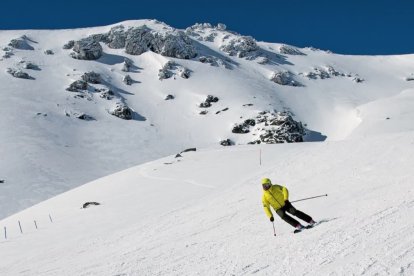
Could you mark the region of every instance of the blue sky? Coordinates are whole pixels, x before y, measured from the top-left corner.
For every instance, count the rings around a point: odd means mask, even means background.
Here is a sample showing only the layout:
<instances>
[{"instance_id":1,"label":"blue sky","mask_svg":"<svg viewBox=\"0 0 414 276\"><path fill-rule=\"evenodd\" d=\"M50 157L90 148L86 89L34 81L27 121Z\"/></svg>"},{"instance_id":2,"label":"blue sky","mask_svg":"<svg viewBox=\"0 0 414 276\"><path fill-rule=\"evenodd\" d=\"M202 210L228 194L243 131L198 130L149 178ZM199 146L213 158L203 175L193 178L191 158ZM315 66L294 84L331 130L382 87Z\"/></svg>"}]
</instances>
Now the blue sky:
<instances>
[{"instance_id":1,"label":"blue sky","mask_svg":"<svg viewBox=\"0 0 414 276\"><path fill-rule=\"evenodd\" d=\"M229 29L245 35L250 35L260 41L286 43L302 47L309 46L344 54L395 54L414 53L414 1L408 0L347 0L340 1L330 0L282 0L231 1L203 0L147 1L131 0L104 0L36 1L20 0L18 1L5 1L1 3L0 29L49 29L72 28L106 25L129 19L157 19L177 28L185 28L197 22L224 23Z\"/></svg>"}]
</instances>

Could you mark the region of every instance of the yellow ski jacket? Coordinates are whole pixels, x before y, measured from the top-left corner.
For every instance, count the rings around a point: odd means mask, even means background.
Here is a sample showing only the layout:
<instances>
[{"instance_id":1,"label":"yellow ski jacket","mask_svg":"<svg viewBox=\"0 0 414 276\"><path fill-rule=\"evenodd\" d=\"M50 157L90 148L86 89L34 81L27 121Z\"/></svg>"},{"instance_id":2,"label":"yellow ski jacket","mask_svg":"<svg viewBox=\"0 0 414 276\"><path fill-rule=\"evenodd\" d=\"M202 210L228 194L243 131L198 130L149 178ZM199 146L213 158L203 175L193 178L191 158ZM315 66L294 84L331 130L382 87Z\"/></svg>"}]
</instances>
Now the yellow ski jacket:
<instances>
[{"instance_id":1,"label":"yellow ski jacket","mask_svg":"<svg viewBox=\"0 0 414 276\"><path fill-rule=\"evenodd\" d=\"M269 218L273 216L272 212L271 211L270 206L272 206L275 211L281 208L285 205L285 201L288 200L289 193L287 188L283 186L279 185L272 185L268 190L264 190L263 193L262 199L264 210L266 214Z\"/></svg>"}]
</instances>

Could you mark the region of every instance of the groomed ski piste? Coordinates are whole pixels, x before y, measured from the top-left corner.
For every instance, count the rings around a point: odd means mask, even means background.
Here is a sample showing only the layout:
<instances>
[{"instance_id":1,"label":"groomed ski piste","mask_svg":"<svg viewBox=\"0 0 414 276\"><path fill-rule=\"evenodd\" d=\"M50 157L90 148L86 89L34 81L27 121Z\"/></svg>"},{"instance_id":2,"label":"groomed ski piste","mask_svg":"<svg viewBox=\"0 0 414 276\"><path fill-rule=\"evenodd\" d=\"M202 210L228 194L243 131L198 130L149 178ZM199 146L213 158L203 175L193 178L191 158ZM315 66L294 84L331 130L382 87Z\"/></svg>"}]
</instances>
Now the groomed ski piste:
<instances>
[{"instance_id":1,"label":"groomed ski piste","mask_svg":"<svg viewBox=\"0 0 414 276\"><path fill-rule=\"evenodd\" d=\"M14 51L14 60L6 59L0 62L1 69L11 66L21 58L38 62L41 71L30 72L36 80L14 80L6 73L0 75L2 89L0 126L2 179L1 214L10 216L0 220L0 275L377 275L414 275L414 173L414 83L405 79L414 72L414 55L394 56L346 56L308 49L299 49L307 55L285 56L286 64L264 65L238 57L227 57L238 64L231 71L190 60L176 60L194 72L188 80L158 80L157 72L167 59L151 52L129 57L142 69L130 75L140 82L130 86L123 86L118 55L125 55L121 50L104 48L104 59L97 62L73 60L60 48L66 40L110 30L110 26L90 29L51 31L0 31L1 46L21 34L29 34L37 40L35 52ZM267 145L245 145L250 140L241 134L229 134L233 124L267 108L288 109L311 130L327 137L326 141ZM123 88L125 101L147 121L125 121L112 117L105 110L109 105L93 98L91 103L74 100L64 88L83 73L94 69L115 86ZM291 201L325 193L329 196L293 203L296 208L309 214L322 224L294 235L294 229L276 216L274 237L272 224L265 215L261 201L262 190L260 181L264 176L288 188ZM346 77L307 80L298 74L326 65L364 78L359 84ZM277 69L289 69L304 87L281 86L267 80L270 72ZM200 117L198 105L209 93L221 99L207 117ZM68 118L63 111L71 108L87 110L97 121L86 122ZM206 47L201 50L214 56L220 52L218 43L201 42ZM216 142L229 136L236 142L236 146L222 147ZM130 21L123 24L159 26L151 21ZM257 42L263 49L278 49L280 44ZM178 98L172 104L162 99L172 90ZM193 146L198 148L176 158L174 153ZM48 46L55 51L55 56L44 56L43 51ZM97 202L101 204L81 209L85 202ZM229 110L216 116L214 112L228 106ZM37 112L48 113L45 117L35 116Z\"/></svg>"},{"instance_id":2,"label":"groomed ski piste","mask_svg":"<svg viewBox=\"0 0 414 276\"><path fill-rule=\"evenodd\" d=\"M186 153L179 160L172 156L141 165L97 180L51 199L1 221L1 225L8 226L8 239L0 242L1 263L0 274L7 275L273 275L412 275L414 271L414 221L413 217L414 205L412 166L414 162L414 133L410 132L349 141L257 146L243 146L221 149L212 149ZM298 234L292 234L293 228L276 217L276 238L273 234L272 225L262 210L260 180L264 175L289 188L292 200L314 195L327 193L329 197L294 203L298 209L309 213L317 220L328 221ZM79 209L86 201L96 201L102 205ZM17 220L21 221L24 234L18 228ZM53 216L53 223L49 222L48 213ZM38 224L38 231L33 225L34 218ZM262 153L262 164L260 164L260 149Z\"/></svg>"}]
</instances>

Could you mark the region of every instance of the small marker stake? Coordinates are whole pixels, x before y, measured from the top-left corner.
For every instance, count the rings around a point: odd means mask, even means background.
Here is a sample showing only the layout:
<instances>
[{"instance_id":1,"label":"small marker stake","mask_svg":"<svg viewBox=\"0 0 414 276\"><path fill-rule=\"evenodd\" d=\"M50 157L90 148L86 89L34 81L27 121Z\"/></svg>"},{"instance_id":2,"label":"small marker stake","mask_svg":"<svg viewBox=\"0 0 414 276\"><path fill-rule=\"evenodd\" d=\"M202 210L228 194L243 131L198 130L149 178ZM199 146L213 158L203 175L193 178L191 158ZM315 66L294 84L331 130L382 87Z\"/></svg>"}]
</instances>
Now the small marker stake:
<instances>
[{"instance_id":1,"label":"small marker stake","mask_svg":"<svg viewBox=\"0 0 414 276\"><path fill-rule=\"evenodd\" d=\"M51 215L49 213L49 218L52 223L53 223L53 221Z\"/></svg>"},{"instance_id":2,"label":"small marker stake","mask_svg":"<svg viewBox=\"0 0 414 276\"><path fill-rule=\"evenodd\" d=\"M4 234L6 240L7 238L7 230L5 226L4 228Z\"/></svg>"},{"instance_id":3,"label":"small marker stake","mask_svg":"<svg viewBox=\"0 0 414 276\"><path fill-rule=\"evenodd\" d=\"M23 234L23 233L20 221L18 221L19 226L21 234Z\"/></svg>"},{"instance_id":4,"label":"small marker stake","mask_svg":"<svg viewBox=\"0 0 414 276\"><path fill-rule=\"evenodd\" d=\"M37 225L36 220L34 220L35 228L38 229Z\"/></svg>"},{"instance_id":5,"label":"small marker stake","mask_svg":"<svg viewBox=\"0 0 414 276\"><path fill-rule=\"evenodd\" d=\"M261 167L262 162L261 161L262 157L261 159L261 148L259 151L259 162Z\"/></svg>"}]
</instances>

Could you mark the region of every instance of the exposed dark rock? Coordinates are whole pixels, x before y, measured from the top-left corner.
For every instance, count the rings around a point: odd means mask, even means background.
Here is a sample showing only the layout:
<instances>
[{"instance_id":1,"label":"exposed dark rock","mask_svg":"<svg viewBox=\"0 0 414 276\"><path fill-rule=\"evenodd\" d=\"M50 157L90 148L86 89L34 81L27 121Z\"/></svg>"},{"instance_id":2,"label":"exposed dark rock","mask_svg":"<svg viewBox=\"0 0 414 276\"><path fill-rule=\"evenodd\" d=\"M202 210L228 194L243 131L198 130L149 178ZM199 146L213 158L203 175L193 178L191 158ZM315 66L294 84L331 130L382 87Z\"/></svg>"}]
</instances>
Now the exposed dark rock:
<instances>
[{"instance_id":1,"label":"exposed dark rock","mask_svg":"<svg viewBox=\"0 0 414 276\"><path fill-rule=\"evenodd\" d=\"M20 66L24 69L36 70L40 70L40 68L35 63L28 61L20 61L18 64L18 66Z\"/></svg>"},{"instance_id":2,"label":"exposed dark rock","mask_svg":"<svg viewBox=\"0 0 414 276\"><path fill-rule=\"evenodd\" d=\"M211 95L208 95L205 101L201 103L200 103L199 107L204 108L206 108L211 107L211 103L214 102L218 102L219 98Z\"/></svg>"},{"instance_id":3,"label":"exposed dark rock","mask_svg":"<svg viewBox=\"0 0 414 276\"><path fill-rule=\"evenodd\" d=\"M0 179L0 183L5 183L5 180L4 179Z\"/></svg>"},{"instance_id":4,"label":"exposed dark rock","mask_svg":"<svg viewBox=\"0 0 414 276\"><path fill-rule=\"evenodd\" d=\"M125 72L130 72L131 66L132 68L133 62L129 59L125 58L123 64L123 68L121 70Z\"/></svg>"},{"instance_id":5,"label":"exposed dark rock","mask_svg":"<svg viewBox=\"0 0 414 276\"><path fill-rule=\"evenodd\" d=\"M125 48L125 52L132 55L139 55L151 49L152 42L154 38L154 36L152 32L149 28L145 26L141 26L141 27L132 28L132 29L128 31L126 39Z\"/></svg>"},{"instance_id":6,"label":"exposed dark rock","mask_svg":"<svg viewBox=\"0 0 414 276\"><path fill-rule=\"evenodd\" d=\"M53 50L49 49L48 49L44 51L44 54L49 55L54 55L54 54Z\"/></svg>"},{"instance_id":7,"label":"exposed dark rock","mask_svg":"<svg viewBox=\"0 0 414 276\"><path fill-rule=\"evenodd\" d=\"M277 72L273 72L271 76L270 75L270 80L280 85L299 86L300 84L293 79L293 75L291 72L287 71L281 71Z\"/></svg>"},{"instance_id":8,"label":"exposed dark rock","mask_svg":"<svg viewBox=\"0 0 414 276\"><path fill-rule=\"evenodd\" d=\"M256 42L252 37L248 36L239 36L241 37L236 37L226 42L226 44L220 47L220 51L221 50L227 53L231 56L236 56L241 58L245 57L252 52L258 50L259 48Z\"/></svg>"},{"instance_id":9,"label":"exposed dark rock","mask_svg":"<svg viewBox=\"0 0 414 276\"><path fill-rule=\"evenodd\" d=\"M223 146L229 146L234 145L234 142L233 141L229 139L225 139L225 140L220 141L220 144Z\"/></svg>"},{"instance_id":10,"label":"exposed dark rock","mask_svg":"<svg viewBox=\"0 0 414 276\"><path fill-rule=\"evenodd\" d=\"M297 48L292 46L290 46L286 45L282 45L279 49L279 50L281 54L294 55L306 55Z\"/></svg>"},{"instance_id":11,"label":"exposed dark rock","mask_svg":"<svg viewBox=\"0 0 414 276\"><path fill-rule=\"evenodd\" d=\"M209 112L206 110L202 110L202 112L201 110L199 114L201 115L205 115Z\"/></svg>"},{"instance_id":12,"label":"exposed dark rock","mask_svg":"<svg viewBox=\"0 0 414 276\"><path fill-rule=\"evenodd\" d=\"M91 116L84 113L79 113L81 114L74 114L76 118L87 121L95 120L95 118Z\"/></svg>"},{"instance_id":13,"label":"exposed dark rock","mask_svg":"<svg viewBox=\"0 0 414 276\"><path fill-rule=\"evenodd\" d=\"M21 38L12 39L9 43L8 45L16 49L25 50L34 50L34 49L28 42L28 41L32 41L26 37L28 36L23 35L25 36L19 37Z\"/></svg>"},{"instance_id":14,"label":"exposed dark rock","mask_svg":"<svg viewBox=\"0 0 414 276\"><path fill-rule=\"evenodd\" d=\"M244 124L247 125L251 126L255 126L255 124L256 124L254 119L248 119L244 121Z\"/></svg>"},{"instance_id":15,"label":"exposed dark rock","mask_svg":"<svg viewBox=\"0 0 414 276\"><path fill-rule=\"evenodd\" d=\"M63 45L63 49L67 49L65 50L72 49L74 47L75 43L75 41L73 40L68 41L66 44Z\"/></svg>"},{"instance_id":16,"label":"exposed dark rock","mask_svg":"<svg viewBox=\"0 0 414 276\"><path fill-rule=\"evenodd\" d=\"M159 71L158 76L159 80L167 79L172 77L174 74L178 74L181 78L187 79L190 77L191 71L188 69L172 61L168 61L168 62L164 64L162 68Z\"/></svg>"},{"instance_id":17,"label":"exposed dark rock","mask_svg":"<svg viewBox=\"0 0 414 276\"><path fill-rule=\"evenodd\" d=\"M101 79L100 74L93 71L89 71L91 72L87 72L82 75L81 78L83 80L86 82L94 84L99 84L101 83Z\"/></svg>"},{"instance_id":18,"label":"exposed dark rock","mask_svg":"<svg viewBox=\"0 0 414 276\"><path fill-rule=\"evenodd\" d=\"M412 73L410 76L406 77L406 81L414 81L414 76Z\"/></svg>"},{"instance_id":19,"label":"exposed dark rock","mask_svg":"<svg viewBox=\"0 0 414 276\"><path fill-rule=\"evenodd\" d=\"M96 41L92 38L88 37L75 42L72 50L75 51L71 53L71 56L76 59L89 60L95 60L101 57L103 52L102 46Z\"/></svg>"},{"instance_id":20,"label":"exposed dark rock","mask_svg":"<svg viewBox=\"0 0 414 276\"><path fill-rule=\"evenodd\" d=\"M234 126L232 130L232 133L236 133L241 134L249 133L250 131L249 126L245 124L238 124L234 125Z\"/></svg>"},{"instance_id":21,"label":"exposed dark rock","mask_svg":"<svg viewBox=\"0 0 414 276\"><path fill-rule=\"evenodd\" d=\"M172 95L170 94L166 96L165 100L173 100L175 97Z\"/></svg>"},{"instance_id":22,"label":"exposed dark rock","mask_svg":"<svg viewBox=\"0 0 414 276\"><path fill-rule=\"evenodd\" d=\"M133 112L129 107L124 104L120 103L119 102L111 112L110 110L110 114L125 120L129 120L133 119Z\"/></svg>"},{"instance_id":23,"label":"exposed dark rock","mask_svg":"<svg viewBox=\"0 0 414 276\"><path fill-rule=\"evenodd\" d=\"M134 82L130 76L131 75L126 75L124 76L122 81L127 85L130 85Z\"/></svg>"},{"instance_id":24,"label":"exposed dark rock","mask_svg":"<svg viewBox=\"0 0 414 276\"><path fill-rule=\"evenodd\" d=\"M82 207L83 208L87 208L94 205L97 206L95 205L100 205L100 203L96 202L87 202L83 204Z\"/></svg>"},{"instance_id":25,"label":"exposed dark rock","mask_svg":"<svg viewBox=\"0 0 414 276\"><path fill-rule=\"evenodd\" d=\"M353 79L354 82L358 83L362 83L364 80L365 79L358 77L360 76L355 76Z\"/></svg>"},{"instance_id":26,"label":"exposed dark rock","mask_svg":"<svg viewBox=\"0 0 414 276\"><path fill-rule=\"evenodd\" d=\"M7 74L8 73L14 77L16 78L27 79L33 79L29 74L19 69L8 68L7 70Z\"/></svg>"},{"instance_id":27,"label":"exposed dark rock","mask_svg":"<svg viewBox=\"0 0 414 276\"><path fill-rule=\"evenodd\" d=\"M77 80L70 84L68 88L66 88L67 91L74 92L80 92L88 89L88 85L86 81L82 80Z\"/></svg>"},{"instance_id":28,"label":"exposed dark rock","mask_svg":"<svg viewBox=\"0 0 414 276\"><path fill-rule=\"evenodd\" d=\"M109 100L113 99L114 95L114 92L112 90L108 89L104 89L104 91L101 91L100 96L102 98L107 99L105 100Z\"/></svg>"},{"instance_id":29,"label":"exposed dark rock","mask_svg":"<svg viewBox=\"0 0 414 276\"><path fill-rule=\"evenodd\" d=\"M119 26L112 27L108 34L107 35L106 40L108 41L102 41L106 43L107 43L109 47L115 49L119 49L124 48L126 44L127 34L124 30L125 29L123 25L117 25ZM102 37L101 40L103 40Z\"/></svg>"}]
</instances>

